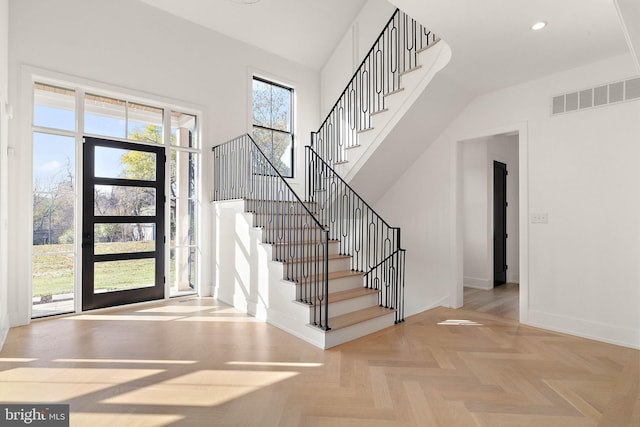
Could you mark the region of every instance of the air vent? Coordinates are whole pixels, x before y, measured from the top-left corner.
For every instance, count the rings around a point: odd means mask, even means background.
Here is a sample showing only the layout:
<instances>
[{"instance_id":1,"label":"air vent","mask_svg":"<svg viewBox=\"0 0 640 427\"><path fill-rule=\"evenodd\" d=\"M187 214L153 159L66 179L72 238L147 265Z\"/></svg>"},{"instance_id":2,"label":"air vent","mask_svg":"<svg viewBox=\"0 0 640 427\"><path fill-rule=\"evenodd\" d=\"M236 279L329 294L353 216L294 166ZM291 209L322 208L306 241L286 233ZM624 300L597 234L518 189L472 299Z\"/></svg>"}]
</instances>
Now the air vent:
<instances>
[{"instance_id":1,"label":"air vent","mask_svg":"<svg viewBox=\"0 0 640 427\"><path fill-rule=\"evenodd\" d=\"M558 114L582 110L605 105L640 99L640 77L633 78L604 85L572 92L561 95L553 96L552 101L551 110L553 115Z\"/></svg>"}]
</instances>

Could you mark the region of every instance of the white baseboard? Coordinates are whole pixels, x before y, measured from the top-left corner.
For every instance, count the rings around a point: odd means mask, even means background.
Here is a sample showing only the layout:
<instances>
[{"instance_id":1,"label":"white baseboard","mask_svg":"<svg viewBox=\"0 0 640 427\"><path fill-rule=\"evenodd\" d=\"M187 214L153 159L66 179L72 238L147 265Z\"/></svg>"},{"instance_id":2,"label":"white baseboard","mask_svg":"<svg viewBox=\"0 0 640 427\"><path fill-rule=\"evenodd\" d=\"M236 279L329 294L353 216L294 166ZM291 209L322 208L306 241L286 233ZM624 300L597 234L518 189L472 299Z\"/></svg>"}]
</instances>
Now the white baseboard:
<instances>
[{"instance_id":1,"label":"white baseboard","mask_svg":"<svg viewBox=\"0 0 640 427\"><path fill-rule=\"evenodd\" d=\"M487 290L493 289L493 284L491 279L486 279L464 276L463 283L465 287Z\"/></svg>"},{"instance_id":2,"label":"white baseboard","mask_svg":"<svg viewBox=\"0 0 640 427\"><path fill-rule=\"evenodd\" d=\"M7 335L8 333L10 324L9 323L9 319L8 314L7 316L5 312L0 318L0 351L1 351L6 340Z\"/></svg>"},{"instance_id":3,"label":"white baseboard","mask_svg":"<svg viewBox=\"0 0 640 427\"><path fill-rule=\"evenodd\" d=\"M528 314L528 318L525 324L532 326L604 342L612 344L636 349L640 349L640 329L627 328L614 325L550 313L543 312L529 309Z\"/></svg>"}]
</instances>

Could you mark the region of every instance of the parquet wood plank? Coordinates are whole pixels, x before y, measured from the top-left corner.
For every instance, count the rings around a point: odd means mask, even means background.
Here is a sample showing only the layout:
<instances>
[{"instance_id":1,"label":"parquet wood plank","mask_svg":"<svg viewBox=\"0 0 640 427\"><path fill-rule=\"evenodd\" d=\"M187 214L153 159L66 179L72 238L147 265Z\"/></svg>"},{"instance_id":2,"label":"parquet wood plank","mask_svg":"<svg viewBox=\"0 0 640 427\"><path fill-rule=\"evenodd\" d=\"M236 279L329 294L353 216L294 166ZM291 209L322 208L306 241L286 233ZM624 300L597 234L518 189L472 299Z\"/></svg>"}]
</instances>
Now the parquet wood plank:
<instances>
[{"instance_id":1,"label":"parquet wood plank","mask_svg":"<svg viewBox=\"0 0 640 427\"><path fill-rule=\"evenodd\" d=\"M186 426L253 426L480 427L522 426L543 427L637 427L640 423L640 351L523 326L513 319L465 308L458 310L439 308L408 318L404 323L325 351L319 349L208 298L195 298L79 316L39 321L29 326L11 329L0 357L0 400L7 402L51 402L71 404L71 426L95 425ZM475 303L472 295L467 304L494 312L498 307L489 303L486 295L480 293ZM453 319L470 322L456 324ZM503 301L518 300L505 296Z\"/></svg>"}]
</instances>

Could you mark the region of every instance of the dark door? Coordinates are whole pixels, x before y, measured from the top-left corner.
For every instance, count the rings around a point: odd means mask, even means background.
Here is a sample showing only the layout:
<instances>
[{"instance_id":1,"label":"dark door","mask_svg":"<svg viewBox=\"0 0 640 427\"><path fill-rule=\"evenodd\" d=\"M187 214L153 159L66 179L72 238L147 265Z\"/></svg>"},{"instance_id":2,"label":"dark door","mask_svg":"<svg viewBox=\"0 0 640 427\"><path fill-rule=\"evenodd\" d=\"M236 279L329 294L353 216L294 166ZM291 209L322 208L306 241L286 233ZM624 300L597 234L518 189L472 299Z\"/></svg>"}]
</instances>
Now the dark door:
<instances>
[{"instance_id":1,"label":"dark door","mask_svg":"<svg viewBox=\"0 0 640 427\"><path fill-rule=\"evenodd\" d=\"M164 298L164 249L165 155L163 147L151 146L85 137L83 152L83 218L82 241L82 305L84 310Z\"/></svg>"},{"instance_id":2,"label":"dark door","mask_svg":"<svg viewBox=\"0 0 640 427\"><path fill-rule=\"evenodd\" d=\"M493 199L494 203L493 209L494 215L493 221L494 261L494 286L501 285L506 283L507 262L507 182L507 165L500 162L494 161Z\"/></svg>"}]
</instances>

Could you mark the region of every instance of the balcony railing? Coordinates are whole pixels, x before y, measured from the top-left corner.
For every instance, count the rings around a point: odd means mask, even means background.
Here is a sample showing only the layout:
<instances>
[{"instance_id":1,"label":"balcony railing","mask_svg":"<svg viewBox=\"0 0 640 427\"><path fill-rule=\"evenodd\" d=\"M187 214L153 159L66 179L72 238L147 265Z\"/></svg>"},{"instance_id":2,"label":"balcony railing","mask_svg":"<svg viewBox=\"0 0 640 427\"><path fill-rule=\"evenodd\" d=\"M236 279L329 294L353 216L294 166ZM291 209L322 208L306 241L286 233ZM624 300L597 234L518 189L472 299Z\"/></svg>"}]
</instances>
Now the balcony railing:
<instances>
[{"instance_id":1,"label":"balcony railing","mask_svg":"<svg viewBox=\"0 0 640 427\"><path fill-rule=\"evenodd\" d=\"M331 166L345 162L347 149L358 145L358 133L371 128L371 114L386 110L385 96L401 89L400 80L402 74L417 67L417 54L438 41L437 36L400 10L396 10L358 68L317 132L311 134L311 145L318 155Z\"/></svg>"}]
</instances>

